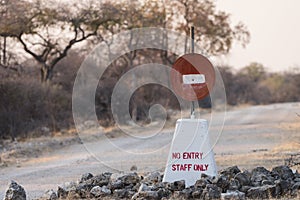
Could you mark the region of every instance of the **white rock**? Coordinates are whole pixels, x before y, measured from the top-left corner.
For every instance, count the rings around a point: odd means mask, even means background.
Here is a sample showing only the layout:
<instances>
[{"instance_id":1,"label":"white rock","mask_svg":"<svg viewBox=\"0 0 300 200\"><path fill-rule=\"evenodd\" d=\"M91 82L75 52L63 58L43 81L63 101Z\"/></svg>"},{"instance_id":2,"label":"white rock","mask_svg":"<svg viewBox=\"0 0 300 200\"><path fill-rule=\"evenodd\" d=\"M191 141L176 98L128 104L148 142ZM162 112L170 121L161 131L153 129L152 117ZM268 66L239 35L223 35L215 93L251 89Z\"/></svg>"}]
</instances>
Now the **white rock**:
<instances>
[{"instance_id":1,"label":"white rock","mask_svg":"<svg viewBox=\"0 0 300 200\"><path fill-rule=\"evenodd\" d=\"M111 190L106 187L108 186L103 186L101 189L101 194L108 195L112 194L111 193Z\"/></svg>"},{"instance_id":2,"label":"white rock","mask_svg":"<svg viewBox=\"0 0 300 200\"><path fill-rule=\"evenodd\" d=\"M221 195L221 199L224 200L245 200L245 193L237 191L227 191L227 193L222 193Z\"/></svg>"},{"instance_id":3,"label":"white rock","mask_svg":"<svg viewBox=\"0 0 300 200\"><path fill-rule=\"evenodd\" d=\"M151 189L149 186L144 183L142 183L139 188L138 191L139 192L146 191L150 191Z\"/></svg>"},{"instance_id":4,"label":"white rock","mask_svg":"<svg viewBox=\"0 0 300 200\"><path fill-rule=\"evenodd\" d=\"M101 196L101 194L102 188L100 186L97 186L93 187L90 191L90 192L93 196L97 197Z\"/></svg>"}]
</instances>

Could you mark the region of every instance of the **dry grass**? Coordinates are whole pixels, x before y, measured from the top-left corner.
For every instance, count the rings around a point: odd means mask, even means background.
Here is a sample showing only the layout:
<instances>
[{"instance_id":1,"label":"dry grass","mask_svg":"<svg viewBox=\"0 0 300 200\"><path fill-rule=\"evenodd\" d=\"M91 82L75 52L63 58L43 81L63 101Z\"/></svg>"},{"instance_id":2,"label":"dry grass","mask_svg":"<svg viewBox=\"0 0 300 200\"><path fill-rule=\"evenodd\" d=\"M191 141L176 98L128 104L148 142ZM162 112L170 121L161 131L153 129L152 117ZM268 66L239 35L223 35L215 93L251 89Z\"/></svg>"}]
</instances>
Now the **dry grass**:
<instances>
[{"instance_id":1,"label":"dry grass","mask_svg":"<svg viewBox=\"0 0 300 200\"><path fill-rule=\"evenodd\" d=\"M236 165L241 169L245 169L249 170L254 168L258 166L263 166L269 170L276 166L287 164L285 162L290 156L292 152L293 154L296 150L297 151L299 152L300 146L300 144L296 142L292 142L288 143L285 143L269 151L263 151L251 152L242 154L224 155L216 155L215 159L216 159L217 164L221 169L224 168L231 166ZM300 166L294 166L291 168L300 171Z\"/></svg>"},{"instance_id":2,"label":"dry grass","mask_svg":"<svg viewBox=\"0 0 300 200\"><path fill-rule=\"evenodd\" d=\"M275 147L272 151L272 152L277 153L284 152L288 153L295 152L299 152L300 148L300 142L290 141L292 142L287 142Z\"/></svg>"}]
</instances>

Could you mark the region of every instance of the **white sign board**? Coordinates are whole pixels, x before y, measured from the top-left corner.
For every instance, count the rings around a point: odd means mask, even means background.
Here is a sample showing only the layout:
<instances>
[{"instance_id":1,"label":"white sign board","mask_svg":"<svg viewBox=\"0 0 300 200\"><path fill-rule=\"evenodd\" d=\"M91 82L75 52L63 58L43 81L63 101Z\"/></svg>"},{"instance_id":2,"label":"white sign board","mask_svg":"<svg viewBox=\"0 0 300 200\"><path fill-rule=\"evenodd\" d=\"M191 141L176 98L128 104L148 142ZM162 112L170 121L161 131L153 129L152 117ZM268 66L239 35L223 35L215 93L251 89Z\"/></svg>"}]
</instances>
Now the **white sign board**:
<instances>
[{"instance_id":1,"label":"white sign board","mask_svg":"<svg viewBox=\"0 0 300 200\"><path fill-rule=\"evenodd\" d=\"M214 156L209 140L207 121L203 119L178 119L176 125L175 132L173 138L164 175L163 182L172 182L180 180L185 180L186 187L194 185L197 180L200 179L202 173L212 176L216 176L217 172L216 167Z\"/></svg>"},{"instance_id":2,"label":"white sign board","mask_svg":"<svg viewBox=\"0 0 300 200\"><path fill-rule=\"evenodd\" d=\"M205 75L203 74L186 74L188 75L183 75L182 77L184 85L185 84L198 84L205 83Z\"/></svg>"}]
</instances>

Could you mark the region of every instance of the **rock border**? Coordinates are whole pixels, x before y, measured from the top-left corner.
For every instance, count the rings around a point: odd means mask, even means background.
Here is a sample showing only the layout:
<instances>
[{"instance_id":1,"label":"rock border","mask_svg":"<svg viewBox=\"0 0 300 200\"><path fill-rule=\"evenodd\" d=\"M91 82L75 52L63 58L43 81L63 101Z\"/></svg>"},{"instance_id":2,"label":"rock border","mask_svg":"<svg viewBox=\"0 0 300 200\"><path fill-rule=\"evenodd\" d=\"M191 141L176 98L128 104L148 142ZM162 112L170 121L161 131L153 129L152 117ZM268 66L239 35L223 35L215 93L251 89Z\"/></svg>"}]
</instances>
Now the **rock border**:
<instances>
[{"instance_id":1,"label":"rock border","mask_svg":"<svg viewBox=\"0 0 300 200\"><path fill-rule=\"evenodd\" d=\"M241 171L237 166L233 166L220 171L217 177L212 177L202 174L201 178L191 187L185 187L185 181L181 180L170 183L162 182L163 173L157 171L149 173L144 176L133 172L125 174L114 174L106 172L98 175L94 175L90 173L83 174L79 181L66 183L59 186L57 190L48 190L39 200L77 199L133 199L137 200L146 199L153 200L164 199L195 199L208 200L212 199L233 200L258 199L283 198L293 199L300 198L300 175L297 171L293 172L288 166L283 165L275 167L270 171L263 167L257 167L250 171ZM5 200L26 200L26 195L23 187L12 181L6 193Z\"/></svg>"}]
</instances>

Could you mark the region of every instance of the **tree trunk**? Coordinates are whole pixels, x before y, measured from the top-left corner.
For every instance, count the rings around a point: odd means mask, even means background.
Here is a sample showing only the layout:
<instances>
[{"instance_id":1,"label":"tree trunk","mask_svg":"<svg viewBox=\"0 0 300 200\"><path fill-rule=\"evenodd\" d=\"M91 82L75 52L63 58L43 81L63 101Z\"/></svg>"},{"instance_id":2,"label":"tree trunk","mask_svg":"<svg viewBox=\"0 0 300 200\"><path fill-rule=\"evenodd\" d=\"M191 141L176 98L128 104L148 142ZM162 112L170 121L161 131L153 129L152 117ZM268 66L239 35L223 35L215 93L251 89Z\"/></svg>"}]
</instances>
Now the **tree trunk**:
<instances>
[{"instance_id":1,"label":"tree trunk","mask_svg":"<svg viewBox=\"0 0 300 200\"><path fill-rule=\"evenodd\" d=\"M0 39L0 65L2 65L2 41ZM2 38L1 37L1 39L2 39Z\"/></svg>"},{"instance_id":2,"label":"tree trunk","mask_svg":"<svg viewBox=\"0 0 300 200\"><path fill-rule=\"evenodd\" d=\"M3 43L4 44L0 43L0 51L1 49L0 56L0 64L4 66L6 66L7 62L7 57L6 53L7 55L7 49L6 51L7 47L7 40L6 36L3 36Z\"/></svg>"},{"instance_id":3,"label":"tree trunk","mask_svg":"<svg viewBox=\"0 0 300 200\"><path fill-rule=\"evenodd\" d=\"M132 115L132 119L135 121L137 121L137 106L136 101L133 97L132 101L133 99ZM133 51L129 53L130 57L129 62L129 67L130 69L135 67L133 67L133 61L134 53ZM131 87L134 88L136 87L136 76L133 70L132 72L132 82Z\"/></svg>"},{"instance_id":4,"label":"tree trunk","mask_svg":"<svg viewBox=\"0 0 300 200\"><path fill-rule=\"evenodd\" d=\"M7 64L6 49L6 44L7 46L6 41L7 40L6 36L4 36L3 47L3 65L6 66Z\"/></svg>"},{"instance_id":5,"label":"tree trunk","mask_svg":"<svg viewBox=\"0 0 300 200\"><path fill-rule=\"evenodd\" d=\"M53 74L53 68L49 67L48 65L44 64L41 68L41 82L43 83L47 83L51 81Z\"/></svg>"}]
</instances>

